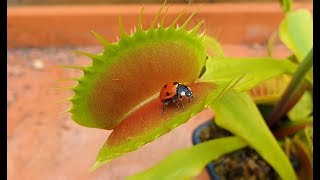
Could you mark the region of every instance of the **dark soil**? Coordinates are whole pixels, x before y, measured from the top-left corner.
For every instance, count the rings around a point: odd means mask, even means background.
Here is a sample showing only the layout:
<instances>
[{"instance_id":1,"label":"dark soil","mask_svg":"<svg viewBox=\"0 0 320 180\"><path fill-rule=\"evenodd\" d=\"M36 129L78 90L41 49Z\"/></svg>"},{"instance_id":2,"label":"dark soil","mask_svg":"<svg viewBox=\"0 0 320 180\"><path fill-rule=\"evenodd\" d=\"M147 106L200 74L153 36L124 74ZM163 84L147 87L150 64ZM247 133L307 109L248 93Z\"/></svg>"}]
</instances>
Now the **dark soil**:
<instances>
[{"instance_id":1,"label":"dark soil","mask_svg":"<svg viewBox=\"0 0 320 180\"><path fill-rule=\"evenodd\" d=\"M217 160L213 162L216 173L221 177L221 180L246 179L254 180L258 179L269 180L280 179L279 175L275 171L267 162L263 160L261 156L253 149L248 147L242 149L228 154L223 156ZM201 141L206 141L208 140L232 135L231 133L219 127L213 122L209 127L205 129L200 133L200 137ZM296 158L291 158L291 162L296 169L298 165Z\"/></svg>"}]
</instances>

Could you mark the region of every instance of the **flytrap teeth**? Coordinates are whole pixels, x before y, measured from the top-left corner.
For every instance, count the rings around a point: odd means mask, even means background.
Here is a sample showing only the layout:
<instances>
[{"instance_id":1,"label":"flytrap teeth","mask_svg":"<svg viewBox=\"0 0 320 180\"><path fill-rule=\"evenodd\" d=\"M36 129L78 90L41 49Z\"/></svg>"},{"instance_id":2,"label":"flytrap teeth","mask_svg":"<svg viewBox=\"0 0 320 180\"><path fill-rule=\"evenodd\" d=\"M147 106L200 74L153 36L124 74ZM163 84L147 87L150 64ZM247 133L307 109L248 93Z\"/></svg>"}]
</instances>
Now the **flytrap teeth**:
<instances>
[{"instance_id":1,"label":"flytrap teeth","mask_svg":"<svg viewBox=\"0 0 320 180\"><path fill-rule=\"evenodd\" d=\"M137 27L139 31L140 29L142 32L143 28L142 25L143 27L142 23L143 17L144 8L144 6L143 4L139 15L138 23Z\"/></svg>"},{"instance_id":2,"label":"flytrap teeth","mask_svg":"<svg viewBox=\"0 0 320 180\"><path fill-rule=\"evenodd\" d=\"M76 54L81 55L88 57L92 59L99 59L99 56L98 55L86 52L74 50L71 51L71 52Z\"/></svg>"},{"instance_id":3,"label":"flytrap teeth","mask_svg":"<svg viewBox=\"0 0 320 180\"><path fill-rule=\"evenodd\" d=\"M98 41L105 47L109 46L110 44L110 42L109 42L101 35L94 31L91 31L91 32Z\"/></svg>"},{"instance_id":4,"label":"flytrap teeth","mask_svg":"<svg viewBox=\"0 0 320 180\"><path fill-rule=\"evenodd\" d=\"M119 28L120 38L122 38L126 36L127 34L124 29L124 26L122 21L122 17L120 15L118 21L119 19Z\"/></svg>"},{"instance_id":5,"label":"flytrap teeth","mask_svg":"<svg viewBox=\"0 0 320 180\"><path fill-rule=\"evenodd\" d=\"M161 7L156 14L155 17L152 22L150 26L150 29L154 29L154 25L155 25L162 10L165 5L167 0L165 0Z\"/></svg>"},{"instance_id":6,"label":"flytrap teeth","mask_svg":"<svg viewBox=\"0 0 320 180\"><path fill-rule=\"evenodd\" d=\"M57 90L73 90L73 87L55 87L52 89Z\"/></svg>"},{"instance_id":7,"label":"flytrap teeth","mask_svg":"<svg viewBox=\"0 0 320 180\"><path fill-rule=\"evenodd\" d=\"M68 99L63 99L54 101L54 103L64 103L69 102L71 101L67 98Z\"/></svg>"},{"instance_id":8,"label":"flytrap teeth","mask_svg":"<svg viewBox=\"0 0 320 180\"><path fill-rule=\"evenodd\" d=\"M63 115L64 114L71 113L73 109L71 108L69 108L65 110L60 112L59 114Z\"/></svg>"},{"instance_id":9,"label":"flytrap teeth","mask_svg":"<svg viewBox=\"0 0 320 180\"><path fill-rule=\"evenodd\" d=\"M201 26L205 21L203 18L194 28L189 31L193 34L197 34L198 31Z\"/></svg>"},{"instance_id":10,"label":"flytrap teeth","mask_svg":"<svg viewBox=\"0 0 320 180\"><path fill-rule=\"evenodd\" d=\"M163 27L164 27L164 22L167 16L167 11L168 13L169 6L168 6L161 20L160 26Z\"/></svg>"},{"instance_id":11,"label":"flytrap teeth","mask_svg":"<svg viewBox=\"0 0 320 180\"><path fill-rule=\"evenodd\" d=\"M186 10L187 10L191 3L191 1L179 14L174 20L170 26L170 27L174 27L174 26L182 16L182 14L183 16Z\"/></svg>"},{"instance_id":12,"label":"flytrap teeth","mask_svg":"<svg viewBox=\"0 0 320 180\"><path fill-rule=\"evenodd\" d=\"M57 79L56 82L62 82L75 81L79 81L79 79L77 78L64 78L60 79Z\"/></svg>"},{"instance_id":13,"label":"flytrap teeth","mask_svg":"<svg viewBox=\"0 0 320 180\"><path fill-rule=\"evenodd\" d=\"M72 69L79 70L84 70L87 68L83 66L79 66L67 65L60 65L62 66L58 66L58 68Z\"/></svg>"},{"instance_id":14,"label":"flytrap teeth","mask_svg":"<svg viewBox=\"0 0 320 180\"><path fill-rule=\"evenodd\" d=\"M195 10L188 18L181 27L182 28L186 28L187 25L194 16L199 10L202 6L204 4L200 4Z\"/></svg>"}]
</instances>

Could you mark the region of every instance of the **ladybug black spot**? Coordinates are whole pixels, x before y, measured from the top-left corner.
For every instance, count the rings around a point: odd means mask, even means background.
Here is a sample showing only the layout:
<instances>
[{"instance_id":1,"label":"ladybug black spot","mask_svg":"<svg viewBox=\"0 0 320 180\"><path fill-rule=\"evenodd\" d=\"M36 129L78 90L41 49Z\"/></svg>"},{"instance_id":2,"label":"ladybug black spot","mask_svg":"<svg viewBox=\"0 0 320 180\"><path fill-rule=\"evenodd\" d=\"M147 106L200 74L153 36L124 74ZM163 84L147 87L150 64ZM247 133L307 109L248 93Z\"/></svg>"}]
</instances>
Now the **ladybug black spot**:
<instances>
[{"instance_id":1,"label":"ladybug black spot","mask_svg":"<svg viewBox=\"0 0 320 180\"><path fill-rule=\"evenodd\" d=\"M171 94L168 92L166 92L166 96L169 96Z\"/></svg>"},{"instance_id":2,"label":"ladybug black spot","mask_svg":"<svg viewBox=\"0 0 320 180\"><path fill-rule=\"evenodd\" d=\"M166 86L165 84L163 88L165 89L167 87L167 83Z\"/></svg>"}]
</instances>

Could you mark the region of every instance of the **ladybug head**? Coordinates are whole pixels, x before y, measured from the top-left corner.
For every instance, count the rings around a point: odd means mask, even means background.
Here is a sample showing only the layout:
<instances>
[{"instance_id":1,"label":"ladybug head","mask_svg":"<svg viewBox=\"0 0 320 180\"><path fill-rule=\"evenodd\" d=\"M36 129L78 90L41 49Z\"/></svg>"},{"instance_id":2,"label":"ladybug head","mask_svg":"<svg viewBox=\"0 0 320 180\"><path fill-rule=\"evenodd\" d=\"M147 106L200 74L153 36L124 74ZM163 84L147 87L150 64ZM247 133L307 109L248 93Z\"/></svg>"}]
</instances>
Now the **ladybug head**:
<instances>
[{"instance_id":1,"label":"ladybug head","mask_svg":"<svg viewBox=\"0 0 320 180\"><path fill-rule=\"evenodd\" d=\"M193 95L192 96L192 91L187 91L186 94L187 97L192 97Z\"/></svg>"}]
</instances>

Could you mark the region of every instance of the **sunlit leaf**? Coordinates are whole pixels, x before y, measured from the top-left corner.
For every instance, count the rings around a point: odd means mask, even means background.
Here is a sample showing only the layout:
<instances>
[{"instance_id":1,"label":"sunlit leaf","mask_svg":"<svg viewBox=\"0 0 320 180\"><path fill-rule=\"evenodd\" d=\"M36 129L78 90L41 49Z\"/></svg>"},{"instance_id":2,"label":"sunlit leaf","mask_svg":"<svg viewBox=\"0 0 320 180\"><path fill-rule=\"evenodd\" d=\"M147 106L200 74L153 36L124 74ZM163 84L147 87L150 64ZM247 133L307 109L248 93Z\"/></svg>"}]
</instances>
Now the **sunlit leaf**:
<instances>
[{"instance_id":1,"label":"sunlit leaf","mask_svg":"<svg viewBox=\"0 0 320 180\"><path fill-rule=\"evenodd\" d=\"M279 28L279 36L281 40L296 56L300 62L302 61L304 57L308 54L313 45L313 21L311 13L308 10L304 9L299 9L299 10L288 12L285 16L285 17L282 21Z\"/></svg>"},{"instance_id":2,"label":"sunlit leaf","mask_svg":"<svg viewBox=\"0 0 320 180\"><path fill-rule=\"evenodd\" d=\"M290 82L278 103L276 105L272 112L270 114L266 121L269 127L273 127L281 118L285 116L294 105L298 102L300 98L303 94L307 86L307 81L305 81L305 77L307 73L311 68L313 63L313 47L308 54L304 59L299 65Z\"/></svg>"},{"instance_id":3,"label":"sunlit leaf","mask_svg":"<svg viewBox=\"0 0 320 180\"><path fill-rule=\"evenodd\" d=\"M297 63L298 65L299 62L297 58L294 54L291 54L291 55L287 57L287 58L293 62L293 63Z\"/></svg>"},{"instance_id":4,"label":"sunlit leaf","mask_svg":"<svg viewBox=\"0 0 320 180\"><path fill-rule=\"evenodd\" d=\"M295 106L287 113L289 114L287 114L290 119L290 120L295 121L302 120L310 116L313 111L313 101L312 97L310 93L306 91Z\"/></svg>"},{"instance_id":5,"label":"sunlit leaf","mask_svg":"<svg viewBox=\"0 0 320 180\"><path fill-rule=\"evenodd\" d=\"M237 90L241 91L245 91L250 89L256 86L262 82L268 79L284 74L293 74L296 69L297 65L286 59L281 60L270 58L213 58L209 58L206 63L207 68L206 73L199 79L202 81L209 81L222 80L227 81L240 74L246 74L246 78L245 78L244 82L237 86Z\"/></svg>"},{"instance_id":6,"label":"sunlit leaf","mask_svg":"<svg viewBox=\"0 0 320 180\"><path fill-rule=\"evenodd\" d=\"M263 157L278 173L282 179L286 179L290 180L297 179L294 170L285 154L270 131L268 127L263 119L256 106L249 96L245 93L239 93L232 91L223 96L219 101L214 101L211 106L213 108L215 115L215 121L217 125L231 132L236 135L241 137Z\"/></svg>"},{"instance_id":7,"label":"sunlit leaf","mask_svg":"<svg viewBox=\"0 0 320 180\"><path fill-rule=\"evenodd\" d=\"M281 126L277 128L273 131L274 136L278 139L280 139L284 137L292 135L308 127L312 127L313 125L312 119L311 121L309 116L307 118L297 121L289 121L281 124Z\"/></svg>"},{"instance_id":8,"label":"sunlit leaf","mask_svg":"<svg viewBox=\"0 0 320 180\"><path fill-rule=\"evenodd\" d=\"M312 180L313 178L313 169L312 164L313 164L312 160L312 156L311 151L306 144L302 141L298 135L295 135L293 139L293 143L296 154L300 164L300 168L298 169L297 174L299 177L299 179Z\"/></svg>"},{"instance_id":9,"label":"sunlit leaf","mask_svg":"<svg viewBox=\"0 0 320 180\"><path fill-rule=\"evenodd\" d=\"M281 6L284 12L286 13L291 11L292 7L292 0L280 0Z\"/></svg>"},{"instance_id":10,"label":"sunlit leaf","mask_svg":"<svg viewBox=\"0 0 320 180\"><path fill-rule=\"evenodd\" d=\"M244 147L246 146L245 141L238 137L226 137L224 138L220 138L204 142L190 148L177 151L170 155L166 158L151 168L139 173L132 176L127 179L130 180L140 180L159 179L163 180L182 179L190 179L198 175L209 162L218 158L223 155Z\"/></svg>"},{"instance_id":11,"label":"sunlit leaf","mask_svg":"<svg viewBox=\"0 0 320 180\"><path fill-rule=\"evenodd\" d=\"M178 108L172 103L166 108L162 117L161 114L163 105L157 96L152 99L136 110L128 115L113 131L100 151L97 157L96 162L91 168L94 169L105 163L109 162L111 160L128 152L132 151L149 142L170 131L176 127L188 121L191 117L200 112L206 107L208 102L211 102L220 97L222 93L227 90L231 82L208 83L202 82L200 83L194 83L189 86L192 90L194 95L194 100L190 102L186 99L184 99L185 110Z\"/></svg>"},{"instance_id":12,"label":"sunlit leaf","mask_svg":"<svg viewBox=\"0 0 320 180\"><path fill-rule=\"evenodd\" d=\"M312 154L313 152L313 127L306 127L305 130L305 135L309 144Z\"/></svg>"},{"instance_id":13,"label":"sunlit leaf","mask_svg":"<svg viewBox=\"0 0 320 180\"><path fill-rule=\"evenodd\" d=\"M275 33L272 33L268 40L267 46L268 52L268 56L272 57L273 49L275 43L278 37L278 33L277 32L273 32Z\"/></svg>"},{"instance_id":14,"label":"sunlit leaf","mask_svg":"<svg viewBox=\"0 0 320 180\"><path fill-rule=\"evenodd\" d=\"M289 83L291 78L287 75L282 75L271 79L269 79L261 83L257 86L252 89L249 90L249 93L252 98L256 104L267 104L271 105L276 103L281 97L284 91Z\"/></svg>"},{"instance_id":15,"label":"sunlit leaf","mask_svg":"<svg viewBox=\"0 0 320 180\"><path fill-rule=\"evenodd\" d=\"M214 57L224 57L224 51L221 45L217 40L210 36L208 35L206 35L204 36L205 40L205 46L207 50L209 56Z\"/></svg>"}]
</instances>

